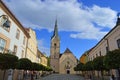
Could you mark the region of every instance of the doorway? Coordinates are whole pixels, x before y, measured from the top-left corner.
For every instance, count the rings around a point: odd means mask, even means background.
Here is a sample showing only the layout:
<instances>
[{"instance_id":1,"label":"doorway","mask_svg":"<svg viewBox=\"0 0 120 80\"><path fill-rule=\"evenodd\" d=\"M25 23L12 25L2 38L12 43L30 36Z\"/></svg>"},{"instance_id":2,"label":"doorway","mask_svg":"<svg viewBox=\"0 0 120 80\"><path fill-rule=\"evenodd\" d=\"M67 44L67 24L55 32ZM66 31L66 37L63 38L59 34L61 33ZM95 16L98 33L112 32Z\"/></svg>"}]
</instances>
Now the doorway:
<instances>
[{"instance_id":1,"label":"doorway","mask_svg":"<svg viewBox=\"0 0 120 80\"><path fill-rule=\"evenodd\" d=\"M67 70L67 74L70 74L70 70Z\"/></svg>"}]
</instances>

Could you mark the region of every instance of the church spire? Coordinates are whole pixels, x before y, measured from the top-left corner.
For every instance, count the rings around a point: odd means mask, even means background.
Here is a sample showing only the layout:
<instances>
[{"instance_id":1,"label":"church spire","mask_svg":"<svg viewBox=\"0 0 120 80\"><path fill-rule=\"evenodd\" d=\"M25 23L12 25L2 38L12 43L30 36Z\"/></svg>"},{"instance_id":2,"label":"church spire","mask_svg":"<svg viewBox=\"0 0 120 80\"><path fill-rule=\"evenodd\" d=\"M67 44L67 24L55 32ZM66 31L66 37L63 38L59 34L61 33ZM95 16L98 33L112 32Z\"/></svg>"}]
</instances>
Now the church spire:
<instances>
[{"instance_id":1,"label":"church spire","mask_svg":"<svg viewBox=\"0 0 120 80\"><path fill-rule=\"evenodd\" d=\"M52 38L54 37L58 37L58 29L57 22L57 18L55 22L54 32Z\"/></svg>"},{"instance_id":2,"label":"church spire","mask_svg":"<svg viewBox=\"0 0 120 80\"><path fill-rule=\"evenodd\" d=\"M54 34L56 36L58 36L58 31L57 22L57 18L55 22Z\"/></svg>"}]
</instances>

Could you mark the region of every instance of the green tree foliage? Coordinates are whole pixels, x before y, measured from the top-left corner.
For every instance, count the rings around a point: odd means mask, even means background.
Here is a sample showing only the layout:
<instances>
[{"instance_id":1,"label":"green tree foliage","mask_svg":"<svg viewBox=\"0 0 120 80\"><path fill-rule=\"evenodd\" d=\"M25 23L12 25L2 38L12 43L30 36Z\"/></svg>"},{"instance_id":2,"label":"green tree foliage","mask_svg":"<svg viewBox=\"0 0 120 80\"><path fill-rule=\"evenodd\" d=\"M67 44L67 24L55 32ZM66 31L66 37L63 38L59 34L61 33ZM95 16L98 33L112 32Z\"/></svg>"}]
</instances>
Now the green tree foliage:
<instances>
[{"instance_id":1,"label":"green tree foliage","mask_svg":"<svg viewBox=\"0 0 120 80\"><path fill-rule=\"evenodd\" d=\"M19 69L20 69L23 70L21 69L26 70L31 70L32 66L32 62L28 59L26 58L22 58L18 60L16 68Z\"/></svg>"},{"instance_id":2,"label":"green tree foliage","mask_svg":"<svg viewBox=\"0 0 120 80\"><path fill-rule=\"evenodd\" d=\"M118 49L108 52L104 60L104 61L106 68L111 69L116 69L120 68L120 49Z\"/></svg>"},{"instance_id":3,"label":"green tree foliage","mask_svg":"<svg viewBox=\"0 0 120 80\"><path fill-rule=\"evenodd\" d=\"M104 56L98 56L100 57L96 57L93 61L94 70L99 70L97 71L104 70L105 69L104 62Z\"/></svg>"},{"instance_id":4,"label":"green tree foliage","mask_svg":"<svg viewBox=\"0 0 120 80\"><path fill-rule=\"evenodd\" d=\"M18 62L18 57L14 55L6 53L2 54L0 52L0 69L4 70L5 69L11 69L9 68L14 69L16 65L17 60Z\"/></svg>"},{"instance_id":5,"label":"green tree foliage","mask_svg":"<svg viewBox=\"0 0 120 80\"><path fill-rule=\"evenodd\" d=\"M91 61L87 62L83 67L85 68L82 68L86 71L90 71L93 70L93 63L94 62Z\"/></svg>"},{"instance_id":6,"label":"green tree foliage","mask_svg":"<svg viewBox=\"0 0 120 80\"><path fill-rule=\"evenodd\" d=\"M75 66L77 67L74 67L74 70L77 71L83 71L83 68L84 64L82 63L80 63Z\"/></svg>"},{"instance_id":7,"label":"green tree foliage","mask_svg":"<svg viewBox=\"0 0 120 80\"><path fill-rule=\"evenodd\" d=\"M47 66L50 66L50 57L47 57Z\"/></svg>"},{"instance_id":8,"label":"green tree foliage","mask_svg":"<svg viewBox=\"0 0 120 80\"><path fill-rule=\"evenodd\" d=\"M18 57L14 55L7 53L2 53L4 54L0 53L0 69L4 70L3 79L4 80L6 71L8 69L14 69L18 60Z\"/></svg>"},{"instance_id":9,"label":"green tree foliage","mask_svg":"<svg viewBox=\"0 0 120 80\"><path fill-rule=\"evenodd\" d=\"M32 63L32 67L31 70L36 71L40 71L42 69L40 64L38 63Z\"/></svg>"}]
</instances>

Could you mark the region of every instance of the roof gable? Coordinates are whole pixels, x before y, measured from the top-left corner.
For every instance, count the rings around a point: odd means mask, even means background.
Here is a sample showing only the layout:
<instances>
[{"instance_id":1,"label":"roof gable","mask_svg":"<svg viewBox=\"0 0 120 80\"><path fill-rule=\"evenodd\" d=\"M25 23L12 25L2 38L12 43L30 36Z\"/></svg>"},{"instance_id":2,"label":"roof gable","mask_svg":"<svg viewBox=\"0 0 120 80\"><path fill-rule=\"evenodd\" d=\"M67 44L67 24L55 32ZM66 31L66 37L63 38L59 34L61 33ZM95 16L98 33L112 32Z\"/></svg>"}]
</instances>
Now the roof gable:
<instances>
[{"instance_id":1,"label":"roof gable","mask_svg":"<svg viewBox=\"0 0 120 80\"><path fill-rule=\"evenodd\" d=\"M67 48L64 53L73 53Z\"/></svg>"}]
</instances>

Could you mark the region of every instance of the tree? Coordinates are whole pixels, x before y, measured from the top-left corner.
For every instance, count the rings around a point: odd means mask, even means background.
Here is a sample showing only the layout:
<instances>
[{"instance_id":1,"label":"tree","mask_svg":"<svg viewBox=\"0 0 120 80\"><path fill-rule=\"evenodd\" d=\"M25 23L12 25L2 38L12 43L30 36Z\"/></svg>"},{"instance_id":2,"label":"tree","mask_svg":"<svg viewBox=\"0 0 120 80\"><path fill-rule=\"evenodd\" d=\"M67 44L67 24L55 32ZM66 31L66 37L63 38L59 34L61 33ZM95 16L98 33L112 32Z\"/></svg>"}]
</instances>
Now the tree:
<instances>
[{"instance_id":1,"label":"tree","mask_svg":"<svg viewBox=\"0 0 120 80\"><path fill-rule=\"evenodd\" d=\"M80 63L77 64L75 68L74 66L74 70L77 71L83 71L84 69L83 68L84 64L80 62Z\"/></svg>"},{"instance_id":2,"label":"tree","mask_svg":"<svg viewBox=\"0 0 120 80\"><path fill-rule=\"evenodd\" d=\"M98 56L100 57L96 57L93 61L94 70L101 71L101 75L103 76L103 70L105 70L106 69L104 63L104 56Z\"/></svg>"},{"instance_id":3,"label":"tree","mask_svg":"<svg viewBox=\"0 0 120 80\"><path fill-rule=\"evenodd\" d=\"M32 66L32 62L28 59L26 58L22 58L18 60L16 68L19 69L20 69L23 70L21 69L26 70L31 70Z\"/></svg>"},{"instance_id":4,"label":"tree","mask_svg":"<svg viewBox=\"0 0 120 80\"><path fill-rule=\"evenodd\" d=\"M93 63L94 62L91 61L87 62L84 66L84 70L89 71L93 70Z\"/></svg>"},{"instance_id":5,"label":"tree","mask_svg":"<svg viewBox=\"0 0 120 80\"><path fill-rule=\"evenodd\" d=\"M7 53L2 53L4 54L0 53L0 69L4 70L3 79L4 80L5 74L7 69L15 69L16 64L18 60L18 57L14 55Z\"/></svg>"},{"instance_id":6,"label":"tree","mask_svg":"<svg viewBox=\"0 0 120 80\"><path fill-rule=\"evenodd\" d=\"M105 66L107 69L118 69L119 74L120 76L120 69L119 71L120 65L120 49L118 49L108 52L104 60Z\"/></svg>"},{"instance_id":7,"label":"tree","mask_svg":"<svg viewBox=\"0 0 120 80\"><path fill-rule=\"evenodd\" d=\"M22 58L18 60L16 68L21 70L25 70L25 74L22 75L24 75L23 78L23 80L26 75L27 71L27 70L31 70L32 68L32 63L29 59L25 58Z\"/></svg>"},{"instance_id":8,"label":"tree","mask_svg":"<svg viewBox=\"0 0 120 80\"><path fill-rule=\"evenodd\" d=\"M99 70L97 71L104 70L105 69L104 62L104 56L100 56L96 58L93 60L93 65L95 70Z\"/></svg>"},{"instance_id":9,"label":"tree","mask_svg":"<svg viewBox=\"0 0 120 80\"><path fill-rule=\"evenodd\" d=\"M50 66L50 57L47 57L47 66Z\"/></svg>"},{"instance_id":10,"label":"tree","mask_svg":"<svg viewBox=\"0 0 120 80\"><path fill-rule=\"evenodd\" d=\"M40 71L41 69L41 68L40 64L36 63L32 63L32 66L31 70L36 71Z\"/></svg>"},{"instance_id":11,"label":"tree","mask_svg":"<svg viewBox=\"0 0 120 80\"><path fill-rule=\"evenodd\" d=\"M120 49L118 49L108 52L106 56L104 61L106 68L111 69L116 69L120 68Z\"/></svg>"}]
</instances>

